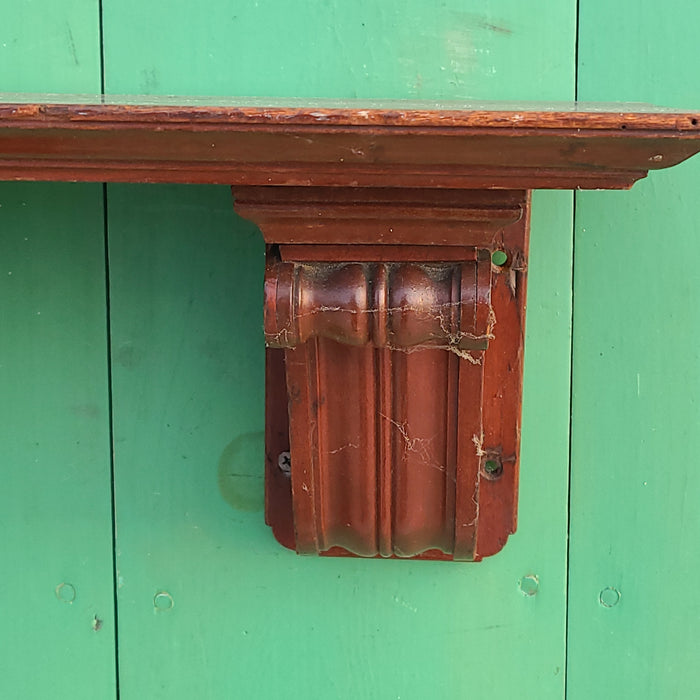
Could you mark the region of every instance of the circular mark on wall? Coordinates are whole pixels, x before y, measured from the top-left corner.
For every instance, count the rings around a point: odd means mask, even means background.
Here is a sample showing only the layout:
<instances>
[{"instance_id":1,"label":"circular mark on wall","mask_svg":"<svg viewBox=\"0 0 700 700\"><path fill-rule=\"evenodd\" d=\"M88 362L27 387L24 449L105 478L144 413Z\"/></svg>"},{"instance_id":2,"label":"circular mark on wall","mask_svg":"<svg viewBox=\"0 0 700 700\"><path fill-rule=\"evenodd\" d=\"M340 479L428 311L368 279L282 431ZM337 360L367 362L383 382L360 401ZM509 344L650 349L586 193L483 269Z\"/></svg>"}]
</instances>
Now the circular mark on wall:
<instances>
[{"instance_id":1,"label":"circular mark on wall","mask_svg":"<svg viewBox=\"0 0 700 700\"><path fill-rule=\"evenodd\" d=\"M161 612L171 610L174 606L174 600L172 596L169 592L165 591L160 591L155 594L153 603L156 611Z\"/></svg>"},{"instance_id":2,"label":"circular mark on wall","mask_svg":"<svg viewBox=\"0 0 700 700\"><path fill-rule=\"evenodd\" d=\"M611 608L615 606L619 603L621 596L620 592L614 587L606 587L600 592L599 601L602 606L607 608Z\"/></svg>"},{"instance_id":3,"label":"circular mark on wall","mask_svg":"<svg viewBox=\"0 0 700 700\"><path fill-rule=\"evenodd\" d=\"M521 592L524 596L531 597L537 595L539 588L539 579L537 575L531 574L522 577L519 582L519 587Z\"/></svg>"},{"instance_id":4,"label":"circular mark on wall","mask_svg":"<svg viewBox=\"0 0 700 700\"><path fill-rule=\"evenodd\" d=\"M244 511L258 511L264 508L264 431L242 434L227 445L219 459L218 470L218 484L220 492L226 502L236 509Z\"/></svg>"},{"instance_id":5,"label":"circular mark on wall","mask_svg":"<svg viewBox=\"0 0 700 700\"><path fill-rule=\"evenodd\" d=\"M62 601L67 603L71 603L75 600L76 596L76 590L74 586L70 583L62 582L55 589L55 593L57 598Z\"/></svg>"}]
</instances>

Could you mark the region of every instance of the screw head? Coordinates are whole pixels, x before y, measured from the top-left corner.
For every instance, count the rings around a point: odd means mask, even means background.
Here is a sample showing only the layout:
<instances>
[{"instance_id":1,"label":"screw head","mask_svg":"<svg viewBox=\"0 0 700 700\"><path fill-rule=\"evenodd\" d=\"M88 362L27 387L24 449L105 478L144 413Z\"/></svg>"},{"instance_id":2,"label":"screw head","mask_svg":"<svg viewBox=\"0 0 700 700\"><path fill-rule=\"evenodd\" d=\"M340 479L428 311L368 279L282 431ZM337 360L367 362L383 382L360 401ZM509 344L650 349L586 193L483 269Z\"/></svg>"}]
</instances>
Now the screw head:
<instances>
[{"instance_id":1,"label":"screw head","mask_svg":"<svg viewBox=\"0 0 700 700\"><path fill-rule=\"evenodd\" d=\"M499 479L503 472L503 465L499 458L488 458L483 462L482 470L485 477L491 480Z\"/></svg>"},{"instance_id":2,"label":"screw head","mask_svg":"<svg viewBox=\"0 0 700 700\"><path fill-rule=\"evenodd\" d=\"M284 451L279 454L278 459L278 466L281 471L286 475L290 475L291 471L291 455L289 451Z\"/></svg>"}]
</instances>

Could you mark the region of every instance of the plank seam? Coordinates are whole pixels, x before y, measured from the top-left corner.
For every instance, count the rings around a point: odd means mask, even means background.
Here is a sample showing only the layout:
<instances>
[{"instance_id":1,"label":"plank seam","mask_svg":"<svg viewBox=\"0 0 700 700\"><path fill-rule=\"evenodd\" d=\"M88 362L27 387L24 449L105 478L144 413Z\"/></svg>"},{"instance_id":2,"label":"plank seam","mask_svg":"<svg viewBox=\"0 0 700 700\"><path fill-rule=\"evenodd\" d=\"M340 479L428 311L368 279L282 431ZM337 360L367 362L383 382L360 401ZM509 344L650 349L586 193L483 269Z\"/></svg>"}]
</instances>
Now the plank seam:
<instances>
[{"instance_id":1,"label":"plank seam","mask_svg":"<svg viewBox=\"0 0 700 700\"><path fill-rule=\"evenodd\" d=\"M576 238L577 222L577 207L579 199L579 192L575 191L573 195L571 265L571 286L569 358L570 367L569 386L569 426L567 512L565 586L565 635L564 646L565 650L564 669L564 696L565 700L569 699L569 628L570 612L569 608L570 596L570 547L572 488L573 422L574 398L573 384L574 380L574 327ZM574 99L578 103L579 95L580 28L580 0L576 0L574 64Z\"/></svg>"},{"instance_id":2,"label":"plank seam","mask_svg":"<svg viewBox=\"0 0 700 700\"><path fill-rule=\"evenodd\" d=\"M104 244L105 294L105 319L106 341L108 417L108 434L110 473L112 543L112 570L114 633L115 677L115 699L120 700L120 673L119 654L118 573L117 550L116 499L114 449L113 396L111 314L109 240L108 221L108 200L107 183L102 183L103 228ZM100 67L100 91L103 96L105 92L104 14L103 9L103 0L98 0L98 24Z\"/></svg>"}]
</instances>

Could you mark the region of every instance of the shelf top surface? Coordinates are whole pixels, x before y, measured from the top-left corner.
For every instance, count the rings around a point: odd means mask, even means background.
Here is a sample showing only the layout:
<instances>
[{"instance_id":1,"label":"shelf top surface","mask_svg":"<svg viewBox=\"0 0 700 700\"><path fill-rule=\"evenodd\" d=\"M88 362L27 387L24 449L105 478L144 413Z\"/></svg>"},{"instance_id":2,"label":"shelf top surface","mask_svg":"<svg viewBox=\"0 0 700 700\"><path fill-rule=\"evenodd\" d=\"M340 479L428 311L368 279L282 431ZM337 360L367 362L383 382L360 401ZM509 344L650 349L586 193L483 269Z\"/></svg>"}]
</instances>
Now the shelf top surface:
<instances>
[{"instance_id":1,"label":"shelf top surface","mask_svg":"<svg viewBox=\"0 0 700 700\"><path fill-rule=\"evenodd\" d=\"M84 122L138 124L157 122L162 125L213 123L225 128L226 124L273 124L359 127L395 126L412 127L515 128L564 129L569 128L667 130L680 131L700 137L700 110L690 111L638 103L516 102L484 102L324 99L219 97L31 94L27 93L0 93L0 127L38 120L48 123L67 122L79 124Z\"/></svg>"}]
</instances>

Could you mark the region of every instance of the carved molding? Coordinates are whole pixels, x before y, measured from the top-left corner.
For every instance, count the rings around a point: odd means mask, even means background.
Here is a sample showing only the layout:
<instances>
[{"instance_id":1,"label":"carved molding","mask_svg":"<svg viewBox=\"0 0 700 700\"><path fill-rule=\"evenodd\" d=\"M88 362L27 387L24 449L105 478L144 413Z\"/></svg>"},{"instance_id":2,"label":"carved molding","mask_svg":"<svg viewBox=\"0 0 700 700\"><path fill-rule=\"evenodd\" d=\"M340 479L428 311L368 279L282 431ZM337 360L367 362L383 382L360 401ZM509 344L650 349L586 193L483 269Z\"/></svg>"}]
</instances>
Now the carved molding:
<instances>
[{"instance_id":1,"label":"carved molding","mask_svg":"<svg viewBox=\"0 0 700 700\"><path fill-rule=\"evenodd\" d=\"M486 349L495 322L490 305L490 257L486 251L477 251L478 259L457 263L369 263L365 262L323 263L297 263L276 261L272 255L267 266L265 282L265 337L268 347L293 348L312 338L325 338L349 345L363 345L400 350L440 347L455 352Z\"/></svg>"}]
</instances>

